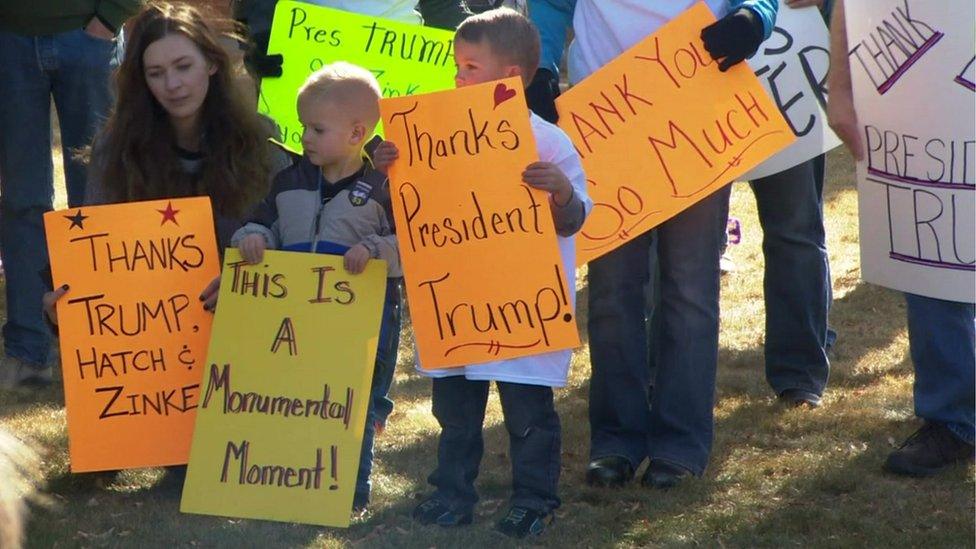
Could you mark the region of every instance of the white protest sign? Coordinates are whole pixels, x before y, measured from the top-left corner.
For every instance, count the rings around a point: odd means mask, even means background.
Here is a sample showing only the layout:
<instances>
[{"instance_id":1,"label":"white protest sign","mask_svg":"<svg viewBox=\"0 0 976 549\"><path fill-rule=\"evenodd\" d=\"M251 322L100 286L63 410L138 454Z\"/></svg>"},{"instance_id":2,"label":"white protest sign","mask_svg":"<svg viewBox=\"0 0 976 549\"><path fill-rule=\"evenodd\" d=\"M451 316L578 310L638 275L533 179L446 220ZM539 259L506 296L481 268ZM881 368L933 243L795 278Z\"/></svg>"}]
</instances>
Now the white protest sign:
<instances>
[{"instance_id":1,"label":"white protest sign","mask_svg":"<svg viewBox=\"0 0 976 549\"><path fill-rule=\"evenodd\" d=\"M974 3L970 0L927 2L916 0L877 0L846 3L846 15L849 56L858 120L865 141L866 159L857 163L862 277L867 281L923 296L973 303L976 286L976 123L976 98L972 77L974 45Z\"/></svg>"},{"instance_id":2,"label":"white protest sign","mask_svg":"<svg viewBox=\"0 0 976 549\"><path fill-rule=\"evenodd\" d=\"M794 143L740 178L744 180L753 180L781 172L839 146L841 142L827 125L824 109L826 98L826 80L829 67L829 34L817 7L793 9L781 5L773 33L763 44L755 56L747 61L798 138Z\"/></svg>"}]
</instances>

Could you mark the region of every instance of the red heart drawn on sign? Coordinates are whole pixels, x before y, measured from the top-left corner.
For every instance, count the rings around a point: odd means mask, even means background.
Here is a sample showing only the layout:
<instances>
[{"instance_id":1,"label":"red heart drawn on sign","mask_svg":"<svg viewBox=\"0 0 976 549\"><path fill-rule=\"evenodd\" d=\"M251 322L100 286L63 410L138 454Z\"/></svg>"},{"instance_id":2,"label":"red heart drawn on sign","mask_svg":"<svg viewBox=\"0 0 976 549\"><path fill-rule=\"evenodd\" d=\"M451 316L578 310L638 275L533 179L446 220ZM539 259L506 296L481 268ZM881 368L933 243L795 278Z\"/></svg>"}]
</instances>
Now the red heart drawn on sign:
<instances>
[{"instance_id":1,"label":"red heart drawn on sign","mask_svg":"<svg viewBox=\"0 0 976 549\"><path fill-rule=\"evenodd\" d=\"M516 96L516 91L507 87L504 83L498 83L494 90L494 108L495 108L502 103Z\"/></svg>"}]
</instances>

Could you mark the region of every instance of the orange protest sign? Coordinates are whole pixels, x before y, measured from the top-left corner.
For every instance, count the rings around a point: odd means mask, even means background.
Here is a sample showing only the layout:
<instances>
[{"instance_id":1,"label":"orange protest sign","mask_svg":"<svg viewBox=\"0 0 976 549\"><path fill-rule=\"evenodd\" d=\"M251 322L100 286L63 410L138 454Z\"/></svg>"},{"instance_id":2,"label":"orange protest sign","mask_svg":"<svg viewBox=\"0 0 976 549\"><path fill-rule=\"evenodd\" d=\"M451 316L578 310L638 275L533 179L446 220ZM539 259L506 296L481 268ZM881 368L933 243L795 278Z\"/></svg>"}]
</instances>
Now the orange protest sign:
<instances>
[{"instance_id":1,"label":"orange protest sign","mask_svg":"<svg viewBox=\"0 0 976 549\"><path fill-rule=\"evenodd\" d=\"M71 471L78 472L179 464L187 461L212 317L197 299L202 289L220 272L209 198L187 198L80 208L46 213L44 220L55 287L68 283L71 288L57 304Z\"/></svg>"},{"instance_id":2,"label":"orange protest sign","mask_svg":"<svg viewBox=\"0 0 976 549\"><path fill-rule=\"evenodd\" d=\"M699 38L701 30L716 19L704 2L700 2L560 96L556 103L560 115L559 126L570 136L580 154L588 179L588 190L595 206L577 237L577 265L582 265L661 223L735 179L794 141L794 134L747 64L741 63L722 74Z\"/></svg>"},{"instance_id":3,"label":"orange protest sign","mask_svg":"<svg viewBox=\"0 0 976 549\"><path fill-rule=\"evenodd\" d=\"M407 292L420 361L423 368L455 367L576 347L579 342L570 293L576 289L568 287L546 194L521 183L521 171L538 157L521 82L514 78L450 91L380 101L385 135L399 147L400 157L391 170L390 187Z\"/></svg>"}]
</instances>

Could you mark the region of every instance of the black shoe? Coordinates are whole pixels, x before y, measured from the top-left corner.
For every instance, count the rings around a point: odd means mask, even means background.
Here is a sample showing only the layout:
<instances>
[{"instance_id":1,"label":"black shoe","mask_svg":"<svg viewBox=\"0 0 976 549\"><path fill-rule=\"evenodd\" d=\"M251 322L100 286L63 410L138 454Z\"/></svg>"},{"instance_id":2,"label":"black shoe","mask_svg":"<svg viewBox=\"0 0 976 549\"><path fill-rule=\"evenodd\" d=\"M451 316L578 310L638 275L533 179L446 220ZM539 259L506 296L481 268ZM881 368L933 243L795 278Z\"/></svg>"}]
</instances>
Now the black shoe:
<instances>
[{"instance_id":1,"label":"black shoe","mask_svg":"<svg viewBox=\"0 0 976 549\"><path fill-rule=\"evenodd\" d=\"M674 487L686 478L692 476L691 472L683 467L663 461L657 460L651 460L641 480L642 486L651 488L662 489L668 489Z\"/></svg>"},{"instance_id":2,"label":"black shoe","mask_svg":"<svg viewBox=\"0 0 976 549\"><path fill-rule=\"evenodd\" d=\"M356 491L354 494L352 510L354 515L360 515L364 514L369 505L370 499L370 494Z\"/></svg>"},{"instance_id":3,"label":"black shoe","mask_svg":"<svg viewBox=\"0 0 976 549\"><path fill-rule=\"evenodd\" d=\"M893 474L919 477L932 475L953 464L973 459L974 447L955 436L943 423L927 422L896 450L889 455L884 465L884 469Z\"/></svg>"},{"instance_id":4,"label":"black shoe","mask_svg":"<svg viewBox=\"0 0 976 549\"><path fill-rule=\"evenodd\" d=\"M185 483L187 472L187 465L176 465L174 466L168 466L164 467L164 473L157 486L159 490L171 492L181 492Z\"/></svg>"},{"instance_id":5,"label":"black shoe","mask_svg":"<svg viewBox=\"0 0 976 549\"><path fill-rule=\"evenodd\" d=\"M634 469L629 460L621 456L608 456L593 460L589 463L586 473L586 481L590 486L607 487L617 487L621 486L633 478L634 474Z\"/></svg>"},{"instance_id":6,"label":"black shoe","mask_svg":"<svg viewBox=\"0 0 976 549\"><path fill-rule=\"evenodd\" d=\"M470 510L465 512L454 509L441 500L436 497L429 497L418 505L414 510L412 514L413 518L422 525L429 525L436 524L443 527L450 527L471 524L474 516Z\"/></svg>"},{"instance_id":7,"label":"black shoe","mask_svg":"<svg viewBox=\"0 0 976 549\"><path fill-rule=\"evenodd\" d=\"M814 393L800 389L788 389L779 394L779 400L785 404L794 407L806 406L810 408L818 408L821 404L821 397Z\"/></svg>"},{"instance_id":8,"label":"black shoe","mask_svg":"<svg viewBox=\"0 0 976 549\"><path fill-rule=\"evenodd\" d=\"M495 526L495 530L511 538L521 539L529 535L536 536L542 534L546 527L553 522L555 516L551 513L546 513L520 506L512 506L504 517Z\"/></svg>"}]
</instances>

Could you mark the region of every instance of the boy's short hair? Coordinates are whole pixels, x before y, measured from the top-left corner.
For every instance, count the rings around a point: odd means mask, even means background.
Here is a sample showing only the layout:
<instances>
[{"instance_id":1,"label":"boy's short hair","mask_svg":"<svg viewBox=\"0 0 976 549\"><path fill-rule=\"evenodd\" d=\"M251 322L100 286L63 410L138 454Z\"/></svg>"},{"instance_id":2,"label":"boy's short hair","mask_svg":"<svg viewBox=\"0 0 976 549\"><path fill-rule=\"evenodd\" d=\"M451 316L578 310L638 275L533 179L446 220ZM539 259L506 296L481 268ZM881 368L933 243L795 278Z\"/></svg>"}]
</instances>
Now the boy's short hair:
<instances>
[{"instance_id":1,"label":"boy's short hair","mask_svg":"<svg viewBox=\"0 0 976 549\"><path fill-rule=\"evenodd\" d=\"M511 8L501 7L465 19L457 28L455 38L472 43L486 42L494 54L502 58L507 62L520 66L523 78L526 82L531 80L538 67L540 56L540 39L538 31L528 18Z\"/></svg>"},{"instance_id":2,"label":"boy's short hair","mask_svg":"<svg viewBox=\"0 0 976 549\"><path fill-rule=\"evenodd\" d=\"M362 123L370 130L378 123L380 116L378 103L382 95L379 83L371 72L359 66L345 62L335 62L324 66L311 74L298 90L298 102L307 100L330 101L337 104L357 122Z\"/></svg>"}]
</instances>

